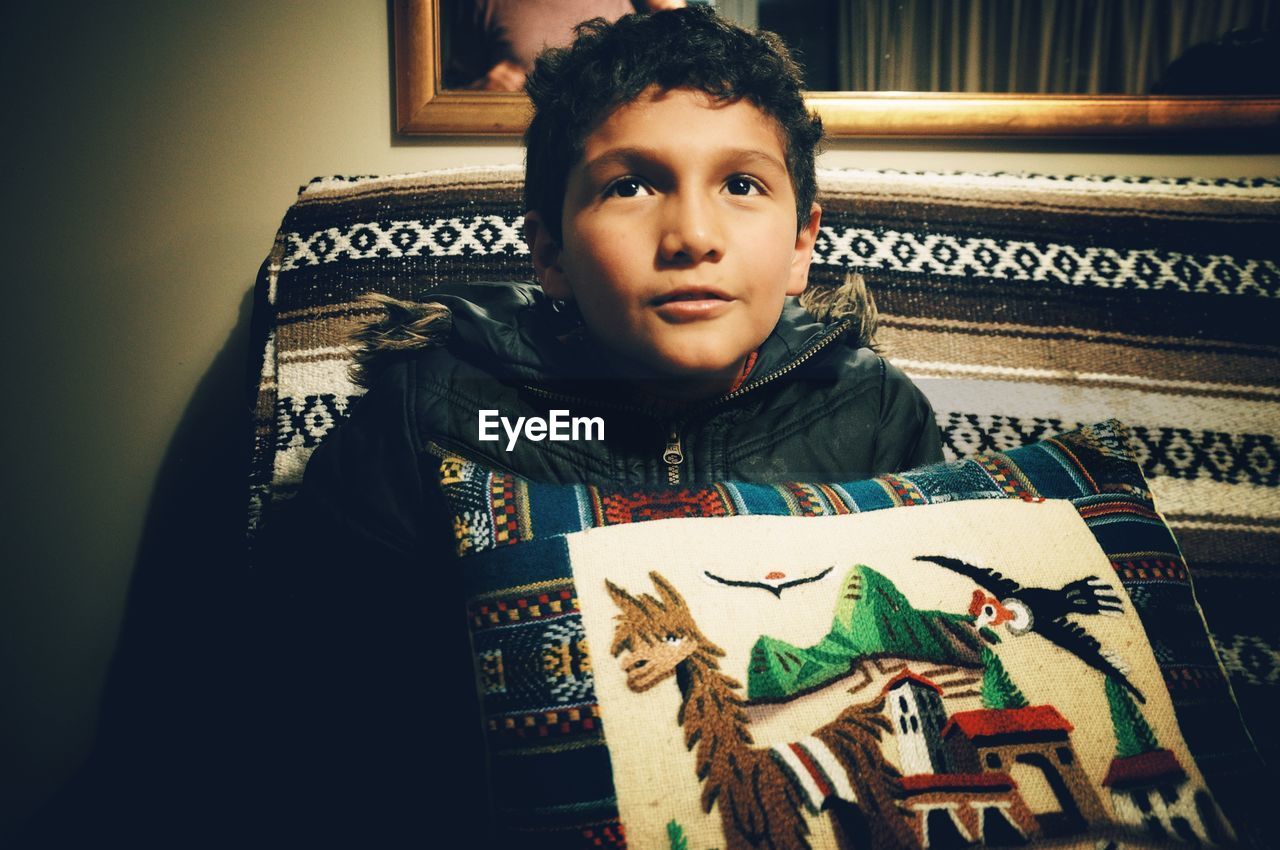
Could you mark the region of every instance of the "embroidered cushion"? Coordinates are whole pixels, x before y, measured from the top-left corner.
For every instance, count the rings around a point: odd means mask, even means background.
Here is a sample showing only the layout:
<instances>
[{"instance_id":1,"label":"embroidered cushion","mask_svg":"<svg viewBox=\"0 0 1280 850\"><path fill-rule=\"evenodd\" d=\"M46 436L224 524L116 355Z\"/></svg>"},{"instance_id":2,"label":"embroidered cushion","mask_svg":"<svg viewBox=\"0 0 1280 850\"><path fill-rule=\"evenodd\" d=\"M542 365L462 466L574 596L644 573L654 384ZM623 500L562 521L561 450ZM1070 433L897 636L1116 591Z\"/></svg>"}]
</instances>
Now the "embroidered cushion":
<instances>
[{"instance_id":1,"label":"embroidered cushion","mask_svg":"<svg viewBox=\"0 0 1280 850\"><path fill-rule=\"evenodd\" d=\"M1112 420L1013 450L856 482L691 485L665 490L541 485L444 456L438 471L451 508L467 591L476 667L485 711L495 807L504 830L528 845L653 848L1002 846L1044 842L1073 847L1232 844L1246 832L1234 802L1251 766L1246 735L1202 620L1179 548L1154 506L1122 425Z\"/></svg>"}]
</instances>

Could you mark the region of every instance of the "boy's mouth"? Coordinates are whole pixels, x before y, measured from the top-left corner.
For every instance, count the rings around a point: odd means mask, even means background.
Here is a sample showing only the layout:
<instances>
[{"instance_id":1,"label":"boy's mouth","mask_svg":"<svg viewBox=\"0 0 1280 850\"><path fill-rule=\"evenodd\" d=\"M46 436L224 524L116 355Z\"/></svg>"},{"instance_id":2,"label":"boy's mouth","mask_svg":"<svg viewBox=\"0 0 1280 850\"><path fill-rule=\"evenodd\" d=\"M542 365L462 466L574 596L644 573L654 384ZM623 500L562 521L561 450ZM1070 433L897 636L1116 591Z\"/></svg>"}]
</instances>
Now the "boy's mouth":
<instances>
[{"instance_id":1,"label":"boy's mouth","mask_svg":"<svg viewBox=\"0 0 1280 850\"><path fill-rule=\"evenodd\" d=\"M678 324L682 323L697 322L719 318L729 312L735 299L720 290L694 287L687 287L663 294L652 300L654 311L665 321Z\"/></svg>"},{"instance_id":2,"label":"boy's mouth","mask_svg":"<svg viewBox=\"0 0 1280 850\"><path fill-rule=\"evenodd\" d=\"M674 302L723 301L733 300L726 294L714 289L689 288L679 290L659 296L652 301L656 306Z\"/></svg>"}]
</instances>

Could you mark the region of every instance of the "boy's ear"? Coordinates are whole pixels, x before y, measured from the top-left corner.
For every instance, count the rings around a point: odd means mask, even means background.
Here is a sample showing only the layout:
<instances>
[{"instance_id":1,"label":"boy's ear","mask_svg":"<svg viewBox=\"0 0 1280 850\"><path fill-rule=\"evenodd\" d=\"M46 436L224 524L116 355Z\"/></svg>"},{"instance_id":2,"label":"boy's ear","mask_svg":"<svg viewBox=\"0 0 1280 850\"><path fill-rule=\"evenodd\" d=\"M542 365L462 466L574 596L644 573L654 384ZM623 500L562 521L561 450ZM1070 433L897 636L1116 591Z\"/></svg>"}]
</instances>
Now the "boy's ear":
<instances>
[{"instance_id":1,"label":"boy's ear","mask_svg":"<svg viewBox=\"0 0 1280 850\"><path fill-rule=\"evenodd\" d=\"M812 204L807 222L798 230L794 253L788 280L786 295L799 295L806 289L813 251L819 231L822 209L816 202Z\"/></svg>"},{"instance_id":2,"label":"boy's ear","mask_svg":"<svg viewBox=\"0 0 1280 850\"><path fill-rule=\"evenodd\" d=\"M572 292L568 285L559 262L561 246L553 237L537 211L528 211L525 216L523 226L523 234L530 252L536 276L544 292L553 299L567 301L572 299Z\"/></svg>"}]
</instances>

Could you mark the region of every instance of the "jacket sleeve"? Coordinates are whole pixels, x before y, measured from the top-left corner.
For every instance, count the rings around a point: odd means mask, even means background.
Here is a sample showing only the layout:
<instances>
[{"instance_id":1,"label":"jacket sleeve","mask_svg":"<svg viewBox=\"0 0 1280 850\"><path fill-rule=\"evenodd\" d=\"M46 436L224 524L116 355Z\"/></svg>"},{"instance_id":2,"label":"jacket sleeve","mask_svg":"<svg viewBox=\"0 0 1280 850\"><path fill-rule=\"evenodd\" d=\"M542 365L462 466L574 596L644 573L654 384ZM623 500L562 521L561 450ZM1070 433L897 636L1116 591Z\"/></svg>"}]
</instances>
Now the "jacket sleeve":
<instances>
[{"instance_id":1,"label":"jacket sleeve","mask_svg":"<svg viewBox=\"0 0 1280 850\"><path fill-rule=\"evenodd\" d=\"M874 470L879 471L902 471L943 461L941 434L932 408L928 400L920 390L901 370L882 359L883 370L880 417L874 453Z\"/></svg>"},{"instance_id":2,"label":"jacket sleeve","mask_svg":"<svg viewBox=\"0 0 1280 850\"><path fill-rule=\"evenodd\" d=\"M367 581L369 572L382 573L409 568L425 548L424 533L427 506L414 423L407 363L384 370L377 383L365 396L354 402L350 417L317 448L307 465L302 488L290 509L295 520L305 526L306 539L298 545L315 544L323 546L318 565L345 574L361 573ZM366 570L355 569L364 562Z\"/></svg>"},{"instance_id":3,"label":"jacket sleeve","mask_svg":"<svg viewBox=\"0 0 1280 850\"><path fill-rule=\"evenodd\" d=\"M431 480L434 457L421 453L414 415L411 364L401 364L384 371L376 385L354 405L349 418L317 448L306 469L303 486L271 533L271 573L264 599L264 690L269 708L262 727L268 772L266 794L279 818L324 844L349 831L362 843L376 845L383 838L428 840L424 826L443 813L486 824L483 744L463 594L448 546L442 495ZM436 765L448 764L449 782L438 782Z\"/></svg>"}]
</instances>

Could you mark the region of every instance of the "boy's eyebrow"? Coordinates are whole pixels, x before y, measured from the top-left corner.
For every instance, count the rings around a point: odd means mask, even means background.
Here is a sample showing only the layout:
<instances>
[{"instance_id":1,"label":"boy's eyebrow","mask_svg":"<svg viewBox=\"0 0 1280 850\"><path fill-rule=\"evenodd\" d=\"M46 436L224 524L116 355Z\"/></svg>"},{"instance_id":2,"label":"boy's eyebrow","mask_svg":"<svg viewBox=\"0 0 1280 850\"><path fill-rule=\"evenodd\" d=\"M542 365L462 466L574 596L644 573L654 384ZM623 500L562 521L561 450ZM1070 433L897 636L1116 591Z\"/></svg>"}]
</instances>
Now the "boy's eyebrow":
<instances>
[{"instance_id":1,"label":"boy's eyebrow","mask_svg":"<svg viewBox=\"0 0 1280 850\"><path fill-rule=\"evenodd\" d=\"M637 164L663 167L663 156L658 152L644 147L626 146L612 149L585 163L583 167L588 173L614 165L632 166ZM720 161L757 162L786 172L787 168L777 157L760 150L749 148L727 148L714 151Z\"/></svg>"}]
</instances>

